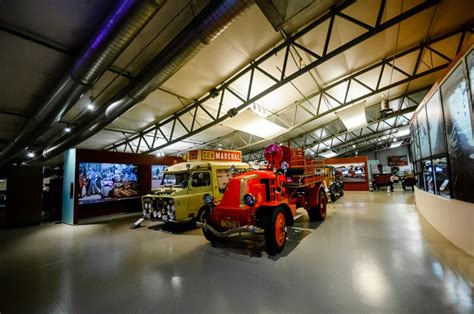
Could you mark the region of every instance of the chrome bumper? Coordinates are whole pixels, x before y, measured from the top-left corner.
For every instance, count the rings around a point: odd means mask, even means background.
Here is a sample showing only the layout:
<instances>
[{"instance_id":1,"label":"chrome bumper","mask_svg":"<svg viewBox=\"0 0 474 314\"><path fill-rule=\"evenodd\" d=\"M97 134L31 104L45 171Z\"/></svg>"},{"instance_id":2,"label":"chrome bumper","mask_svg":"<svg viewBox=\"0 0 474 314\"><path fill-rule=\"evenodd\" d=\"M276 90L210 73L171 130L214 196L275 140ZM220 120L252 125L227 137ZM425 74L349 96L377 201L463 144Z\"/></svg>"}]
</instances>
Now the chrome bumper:
<instances>
[{"instance_id":1,"label":"chrome bumper","mask_svg":"<svg viewBox=\"0 0 474 314\"><path fill-rule=\"evenodd\" d=\"M258 234L256 233L260 233L264 230L255 226L249 226L236 228L227 230L222 232L218 231L208 224L200 222L196 222L196 226L207 230L212 232L215 235L219 237L228 237L235 234L249 233Z\"/></svg>"}]
</instances>

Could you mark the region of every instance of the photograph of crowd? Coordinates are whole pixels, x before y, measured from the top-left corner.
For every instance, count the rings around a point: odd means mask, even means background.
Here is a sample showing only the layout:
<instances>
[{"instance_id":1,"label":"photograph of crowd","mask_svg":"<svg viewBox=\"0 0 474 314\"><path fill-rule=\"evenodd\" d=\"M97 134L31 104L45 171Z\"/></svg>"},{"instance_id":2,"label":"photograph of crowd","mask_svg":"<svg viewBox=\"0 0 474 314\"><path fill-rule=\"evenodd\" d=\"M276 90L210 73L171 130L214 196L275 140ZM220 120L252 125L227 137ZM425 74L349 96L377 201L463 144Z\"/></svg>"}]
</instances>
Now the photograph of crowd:
<instances>
[{"instance_id":1,"label":"photograph of crowd","mask_svg":"<svg viewBox=\"0 0 474 314\"><path fill-rule=\"evenodd\" d=\"M78 194L79 204L84 203L111 199L116 198L122 198L138 196L137 170L137 166L128 164L94 163L79 163L79 189Z\"/></svg>"}]
</instances>

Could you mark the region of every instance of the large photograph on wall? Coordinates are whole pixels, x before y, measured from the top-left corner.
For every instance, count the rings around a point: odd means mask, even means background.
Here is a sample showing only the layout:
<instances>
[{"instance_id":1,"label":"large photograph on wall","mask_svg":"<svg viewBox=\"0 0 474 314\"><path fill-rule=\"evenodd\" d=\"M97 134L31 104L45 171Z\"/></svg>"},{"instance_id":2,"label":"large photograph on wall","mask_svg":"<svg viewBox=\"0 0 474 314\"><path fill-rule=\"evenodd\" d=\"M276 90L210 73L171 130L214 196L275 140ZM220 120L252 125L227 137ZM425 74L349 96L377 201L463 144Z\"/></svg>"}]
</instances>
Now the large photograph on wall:
<instances>
[{"instance_id":1,"label":"large photograph on wall","mask_svg":"<svg viewBox=\"0 0 474 314\"><path fill-rule=\"evenodd\" d=\"M472 103L471 104L473 112L474 112L474 49L472 50L471 50L466 59L467 59L468 71L469 75L471 98Z\"/></svg>"},{"instance_id":2,"label":"large photograph on wall","mask_svg":"<svg viewBox=\"0 0 474 314\"><path fill-rule=\"evenodd\" d=\"M418 124L416 117L413 121L412 126L413 128L411 132L413 140L413 156L415 161L420 160L421 158L420 153L419 140L418 133L419 135Z\"/></svg>"},{"instance_id":3,"label":"large photograph on wall","mask_svg":"<svg viewBox=\"0 0 474 314\"><path fill-rule=\"evenodd\" d=\"M426 158L430 156L430 144L428 132L428 123L426 113L426 106L421 109L417 116L418 122L418 132L419 142L420 148L421 158Z\"/></svg>"},{"instance_id":4,"label":"large photograph on wall","mask_svg":"<svg viewBox=\"0 0 474 314\"><path fill-rule=\"evenodd\" d=\"M79 179L78 200L80 204L99 202L112 200L120 198L126 198L138 196L137 169L137 165L127 164L103 163L97 163L81 162L79 165Z\"/></svg>"},{"instance_id":5,"label":"large photograph on wall","mask_svg":"<svg viewBox=\"0 0 474 314\"><path fill-rule=\"evenodd\" d=\"M442 99L445 116L445 123L452 183L454 198L465 201L474 202L474 194L472 188L472 179L474 176L474 150L473 127L473 118L468 87L468 81L465 74L464 63L460 63L452 72L441 86Z\"/></svg>"},{"instance_id":6,"label":"large photograph on wall","mask_svg":"<svg viewBox=\"0 0 474 314\"><path fill-rule=\"evenodd\" d=\"M429 134L431 145L431 154L434 156L440 154L445 153L445 139L443 129L443 116L439 92L436 91L426 104L426 109L429 117L428 122Z\"/></svg>"}]
</instances>

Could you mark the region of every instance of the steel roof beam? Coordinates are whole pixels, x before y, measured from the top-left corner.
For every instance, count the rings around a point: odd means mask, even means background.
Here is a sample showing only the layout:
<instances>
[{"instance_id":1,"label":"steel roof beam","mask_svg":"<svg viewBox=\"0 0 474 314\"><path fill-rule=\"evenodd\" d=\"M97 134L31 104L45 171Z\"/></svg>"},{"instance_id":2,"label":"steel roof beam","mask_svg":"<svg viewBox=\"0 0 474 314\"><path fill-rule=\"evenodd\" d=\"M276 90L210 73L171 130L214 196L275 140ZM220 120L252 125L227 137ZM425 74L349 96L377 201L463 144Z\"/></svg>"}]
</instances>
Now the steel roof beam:
<instances>
[{"instance_id":1,"label":"steel roof beam","mask_svg":"<svg viewBox=\"0 0 474 314\"><path fill-rule=\"evenodd\" d=\"M297 40L313 29L322 24L333 19L337 16L344 19L344 15L339 14L353 2L348 0L340 6L333 8L330 12L319 18L299 32L285 40L282 44L273 49L257 60L253 62L246 68L216 89L214 93L210 93L191 105L179 111L172 116L153 126L142 131L142 133L152 133L157 128L161 129L170 124L175 124L175 121L178 117L190 115L193 121L198 117L192 113L201 105L212 97L215 97L216 93L222 95L217 110L217 115L213 114L209 122L197 128L191 128L188 133L177 137L167 136L166 143L157 146L150 150L141 150L136 152L149 153L179 142L199 133L226 120L273 91L279 88L329 60L375 35L429 8L439 2L427 0L420 4L386 21L375 26L361 35L334 49L328 52L327 44L321 57L291 74L287 75L286 68L281 72L281 77L275 77L268 73L264 74L271 77L275 84L256 95L250 98L250 91L245 96L239 95L229 87L236 81L246 75L250 76L250 80L247 91L251 90L254 70L264 71L259 65L279 52L283 52L285 54L284 65L288 62L290 56L284 51L289 49ZM241 101L241 104L233 108L226 113L222 114L223 98L227 93L231 93ZM139 137L136 136L105 147L105 149L111 149L122 145L126 145L126 141L134 141ZM330 41L332 29L328 29L324 42ZM383 13L386 3L382 1L379 11L379 16Z\"/></svg>"}]
</instances>

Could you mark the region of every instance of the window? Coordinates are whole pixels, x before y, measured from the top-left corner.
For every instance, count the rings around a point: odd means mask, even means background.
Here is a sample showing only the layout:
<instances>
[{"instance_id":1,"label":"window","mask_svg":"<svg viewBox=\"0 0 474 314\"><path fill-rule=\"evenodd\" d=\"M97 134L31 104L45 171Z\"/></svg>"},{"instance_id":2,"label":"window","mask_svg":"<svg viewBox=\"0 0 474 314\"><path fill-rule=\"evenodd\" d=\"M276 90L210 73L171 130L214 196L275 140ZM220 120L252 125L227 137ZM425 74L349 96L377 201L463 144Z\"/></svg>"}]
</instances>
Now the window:
<instances>
[{"instance_id":1,"label":"window","mask_svg":"<svg viewBox=\"0 0 474 314\"><path fill-rule=\"evenodd\" d=\"M198 187L209 186L210 184L210 173L208 172L194 172L192 176L192 187Z\"/></svg>"}]
</instances>

